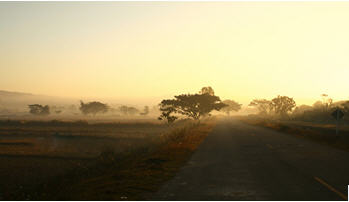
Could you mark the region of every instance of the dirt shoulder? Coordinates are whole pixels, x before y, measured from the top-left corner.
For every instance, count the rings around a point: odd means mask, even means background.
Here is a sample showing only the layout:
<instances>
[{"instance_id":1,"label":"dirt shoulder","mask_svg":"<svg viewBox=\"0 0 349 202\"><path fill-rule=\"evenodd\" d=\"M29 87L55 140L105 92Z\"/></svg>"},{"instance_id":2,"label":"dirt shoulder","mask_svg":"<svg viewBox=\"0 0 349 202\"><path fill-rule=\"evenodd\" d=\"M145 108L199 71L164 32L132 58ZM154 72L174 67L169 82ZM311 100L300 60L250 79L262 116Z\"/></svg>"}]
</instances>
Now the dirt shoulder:
<instances>
[{"instance_id":1,"label":"dirt shoulder","mask_svg":"<svg viewBox=\"0 0 349 202\"><path fill-rule=\"evenodd\" d=\"M293 135L300 138L304 138L309 140L323 144L340 149L344 150L349 151L349 131L347 125L341 125L340 128L339 135L336 135L336 126L332 124L317 124L306 122L281 121L268 119L264 119L255 117L251 118L252 117L238 117L239 120L250 125L259 126L266 128L272 129L277 131Z\"/></svg>"}]
</instances>

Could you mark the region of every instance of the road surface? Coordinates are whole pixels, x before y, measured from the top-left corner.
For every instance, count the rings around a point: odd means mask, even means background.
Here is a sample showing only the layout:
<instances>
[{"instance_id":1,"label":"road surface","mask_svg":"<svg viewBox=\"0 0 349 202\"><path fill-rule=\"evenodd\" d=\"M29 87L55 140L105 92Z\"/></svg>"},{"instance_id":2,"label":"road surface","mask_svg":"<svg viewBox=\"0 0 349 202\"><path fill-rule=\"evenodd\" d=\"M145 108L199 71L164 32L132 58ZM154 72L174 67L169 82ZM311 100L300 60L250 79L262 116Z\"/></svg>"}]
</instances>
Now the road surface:
<instances>
[{"instance_id":1,"label":"road surface","mask_svg":"<svg viewBox=\"0 0 349 202\"><path fill-rule=\"evenodd\" d=\"M171 181L166 184L153 196L152 200L345 200L348 195L349 173L349 152L343 151L303 139L264 128L248 125L233 119L227 119L219 122L213 130L199 147L190 160Z\"/></svg>"}]
</instances>

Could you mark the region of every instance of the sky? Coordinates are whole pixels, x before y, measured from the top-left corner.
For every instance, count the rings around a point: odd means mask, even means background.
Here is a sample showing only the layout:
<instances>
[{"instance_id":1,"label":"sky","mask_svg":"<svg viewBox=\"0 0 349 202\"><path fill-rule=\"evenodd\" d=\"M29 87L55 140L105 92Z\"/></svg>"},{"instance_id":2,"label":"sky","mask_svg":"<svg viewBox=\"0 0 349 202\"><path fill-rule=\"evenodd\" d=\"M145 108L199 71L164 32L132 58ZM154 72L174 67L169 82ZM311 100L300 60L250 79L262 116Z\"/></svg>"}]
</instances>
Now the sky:
<instances>
[{"instance_id":1,"label":"sky","mask_svg":"<svg viewBox=\"0 0 349 202\"><path fill-rule=\"evenodd\" d=\"M321 94L326 93L336 101L349 99L349 83L347 79L349 75L349 2L0 2L0 90L5 90L75 98L86 97L157 101L184 93L196 93L204 86L211 86L221 99L232 99L245 104L256 98L270 99L278 95L286 95L294 98L298 104L311 104L321 99Z\"/></svg>"}]
</instances>

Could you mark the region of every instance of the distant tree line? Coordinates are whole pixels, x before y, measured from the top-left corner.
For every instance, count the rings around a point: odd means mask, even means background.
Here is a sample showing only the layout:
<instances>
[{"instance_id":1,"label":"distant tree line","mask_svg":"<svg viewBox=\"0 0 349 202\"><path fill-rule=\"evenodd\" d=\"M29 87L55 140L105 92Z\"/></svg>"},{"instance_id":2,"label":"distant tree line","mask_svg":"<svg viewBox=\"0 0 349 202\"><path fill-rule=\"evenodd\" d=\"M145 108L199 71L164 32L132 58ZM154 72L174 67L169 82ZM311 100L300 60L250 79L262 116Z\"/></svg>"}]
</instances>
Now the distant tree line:
<instances>
[{"instance_id":1,"label":"distant tree line","mask_svg":"<svg viewBox=\"0 0 349 202\"><path fill-rule=\"evenodd\" d=\"M254 100L250 102L249 106L255 107L259 112L260 115L277 115L283 118L287 117L290 111L291 113L293 109L296 105L296 103L293 98L291 98L287 96L282 96L278 95L278 96L271 100L261 99L254 99Z\"/></svg>"},{"instance_id":2,"label":"distant tree line","mask_svg":"<svg viewBox=\"0 0 349 202\"><path fill-rule=\"evenodd\" d=\"M104 103L98 101L86 102L80 101L80 105L78 108L74 105L70 105L66 110L74 112L78 110L84 115L90 115L95 116L99 114L104 114L108 112L114 113L118 113L125 116L134 116L136 115L147 116L150 112L149 106L144 106L144 110L138 110L137 108L124 105L120 106L116 109L113 108ZM29 113L33 114L34 115L49 115L51 112L56 114L60 114L65 110L64 107L52 106L36 104L30 104L32 105L28 105L29 109Z\"/></svg>"},{"instance_id":3,"label":"distant tree line","mask_svg":"<svg viewBox=\"0 0 349 202\"><path fill-rule=\"evenodd\" d=\"M337 109L340 109L345 114L344 119L345 121L349 121L349 101L341 101L334 103L332 98L329 98L327 94L322 94L322 101L316 101L312 106L306 105L301 105L296 107L292 114L291 119L296 120L305 121L330 122L334 121L334 117L332 117L331 113Z\"/></svg>"},{"instance_id":4,"label":"distant tree line","mask_svg":"<svg viewBox=\"0 0 349 202\"><path fill-rule=\"evenodd\" d=\"M302 105L296 106L294 99L286 96L278 96L272 100L262 99L255 99L250 102L249 106L256 108L260 116L268 116L273 118L277 118L293 120L306 121L310 121L329 122L334 121L334 119L331 114L331 113L337 109L343 110L344 114L349 114L349 101L342 101L334 103L332 98L329 98L327 94L321 94L322 100L316 101L312 106L308 105ZM343 118L349 120L347 115Z\"/></svg>"},{"instance_id":5,"label":"distant tree line","mask_svg":"<svg viewBox=\"0 0 349 202\"><path fill-rule=\"evenodd\" d=\"M199 120L203 117L210 116L213 111L226 113L228 116L232 113L241 110L242 105L232 99L228 99L221 101L220 97L216 96L212 87L208 86L202 88L198 93L190 94L183 94L177 95L172 99L163 99L158 106L154 106L150 111L149 105L140 110L132 106L123 105L116 107L111 107L104 103L98 101L86 102L80 101L80 106L71 105L65 109L75 111L80 110L81 114L94 116L107 113L107 112L124 116L147 116L151 110L160 112L159 120L163 120L168 123L172 123L180 118L190 118L195 120ZM341 109L345 114L349 114L349 101L343 101L334 103L333 99L329 98L327 94L321 94L322 100L316 101L312 106L308 105L301 105L297 106L295 100L291 97L279 95L271 100L265 99L255 99L250 102L248 106L256 109L259 116L293 120L310 121L326 121L333 120L331 113L336 109ZM59 114L64 111L64 107L35 104L30 104L29 106L29 113L36 115L40 115L45 116L51 113ZM344 118L349 120L349 116Z\"/></svg>"}]
</instances>

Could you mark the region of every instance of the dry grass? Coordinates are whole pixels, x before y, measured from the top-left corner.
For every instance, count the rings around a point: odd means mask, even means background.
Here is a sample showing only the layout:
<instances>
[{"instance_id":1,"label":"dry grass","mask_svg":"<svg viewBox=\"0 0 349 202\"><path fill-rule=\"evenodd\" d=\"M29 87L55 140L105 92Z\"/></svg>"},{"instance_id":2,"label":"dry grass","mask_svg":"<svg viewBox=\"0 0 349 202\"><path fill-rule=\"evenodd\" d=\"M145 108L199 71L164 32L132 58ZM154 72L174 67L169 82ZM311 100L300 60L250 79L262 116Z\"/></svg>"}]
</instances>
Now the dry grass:
<instances>
[{"instance_id":1,"label":"dry grass","mask_svg":"<svg viewBox=\"0 0 349 202\"><path fill-rule=\"evenodd\" d=\"M239 119L247 124L259 126L272 129L278 131L296 136L296 137L303 138L323 144L348 151L349 151L349 133L348 126L340 126L340 133L337 137L336 132L335 125L331 124L324 124L304 122L283 121L271 120L259 118L240 117Z\"/></svg>"},{"instance_id":2,"label":"dry grass","mask_svg":"<svg viewBox=\"0 0 349 202\"><path fill-rule=\"evenodd\" d=\"M173 176L182 165L186 162L193 152L213 127L215 121L211 120L200 124L188 121L180 122L172 126L155 123L100 123L72 122L27 122L12 121L5 124L0 124L0 161L4 161L0 167L0 172L4 173L0 187L3 191L0 195L0 199L15 200L68 200L136 200L145 199L157 190L162 184Z\"/></svg>"},{"instance_id":3,"label":"dry grass","mask_svg":"<svg viewBox=\"0 0 349 202\"><path fill-rule=\"evenodd\" d=\"M95 123L93 124L81 121L75 122L48 121L44 122L38 121L0 121L0 155L44 156L53 157L96 158L105 147L114 148L114 152L121 152L131 148L143 147L147 145L151 144L163 134L167 132L171 128L158 122L138 123L140 122L114 123ZM181 127L184 123L178 123L172 127Z\"/></svg>"},{"instance_id":4,"label":"dry grass","mask_svg":"<svg viewBox=\"0 0 349 202\"><path fill-rule=\"evenodd\" d=\"M104 163L109 167L101 173L94 174L88 177L84 177L76 183L67 188L61 190L55 199L64 200L144 200L150 197L153 193L157 191L161 185L175 175L179 168L183 166L210 131L214 125L213 121L200 124L191 124L173 131L163 136L161 142L156 146L128 153L121 157L116 157L111 153L106 152L103 159L110 159Z\"/></svg>"}]
</instances>

